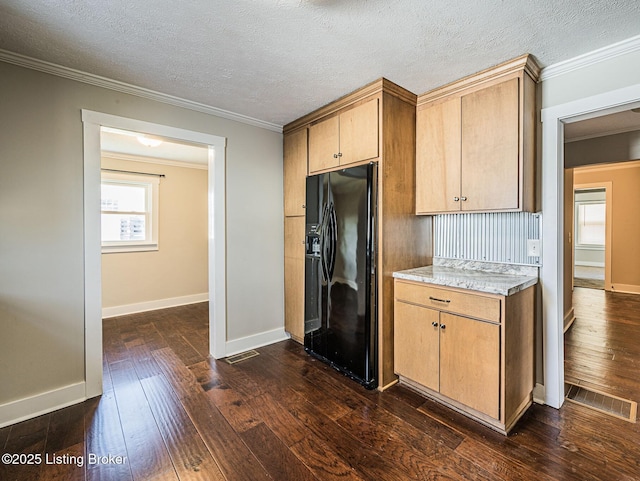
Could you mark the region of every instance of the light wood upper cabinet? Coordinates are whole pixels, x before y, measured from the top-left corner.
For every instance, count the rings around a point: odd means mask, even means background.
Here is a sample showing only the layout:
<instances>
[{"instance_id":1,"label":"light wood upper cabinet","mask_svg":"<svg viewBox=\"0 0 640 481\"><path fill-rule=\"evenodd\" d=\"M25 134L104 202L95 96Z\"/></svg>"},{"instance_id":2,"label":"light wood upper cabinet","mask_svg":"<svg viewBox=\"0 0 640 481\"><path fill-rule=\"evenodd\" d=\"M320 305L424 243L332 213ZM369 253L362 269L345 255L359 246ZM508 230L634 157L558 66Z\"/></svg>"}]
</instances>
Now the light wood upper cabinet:
<instances>
[{"instance_id":1,"label":"light wood upper cabinet","mask_svg":"<svg viewBox=\"0 0 640 481\"><path fill-rule=\"evenodd\" d=\"M284 205L284 210L285 216L294 216L305 215L305 208L307 161L307 129L306 128L286 134L284 137Z\"/></svg>"},{"instance_id":2,"label":"light wood upper cabinet","mask_svg":"<svg viewBox=\"0 0 640 481\"><path fill-rule=\"evenodd\" d=\"M339 166L339 159L337 155L340 149L339 138L339 116L334 116L312 125L309 128L309 174Z\"/></svg>"},{"instance_id":3,"label":"light wood upper cabinet","mask_svg":"<svg viewBox=\"0 0 640 481\"><path fill-rule=\"evenodd\" d=\"M454 98L447 101L428 106L417 111L417 150L418 154L416 164L416 198L417 212L443 212L459 210L460 206L459 201L453 200L460 197L461 159L461 147L460 136L461 114L460 98Z\"/></svg>"},{"instance_id":4,"label":"light wood upper cabinet","mask_svg":"<svg viewBox=\"0 0 640 481\"><path fill-rule=\"evenodd\" d=\"M304 269L305 257L305 217L300 215L295 217L285 217L284 222L285 234L284 257L284 289L285 311L285 329L295 341L302 343L304 338L304 279L305 273Z\"/></svg>"},{"instance_id":5,"label":"light wood upper cabinet","mask_svg":"<svg viewBox=\"0 0 640 481\"><path fill-rule=\"evenodd\" d=\"M339 158L341 166L378 157L379 143L379 128L378 99L374 98L352 109L346 111L340 115L340 154Z\"/></svg>"},{"instance_id":6,"label":"light wood upper cabinet","mask_svg":"<svg viewBox=\"0 0 640 481\"><path fill-rule=\"evenodd\" d=\"M519 176L519 78L509 80L463 96L461 100L462 126L461 131L461 172L460 209L472 211L487 210L518 210L520 185Z\"/></svg>"},{"instance_id":7,"label":"light wood upper cabinet","mask_svg":"<svg viewBox=\"0 0 640 481\"><path fill-rule=\"evenodd\" d=\"M309 174L379 157L379 123L378 98L374 98L361 104L309 126Z\"/></svg>"},{"instance_id":8,"label":"light wood upper cabinet","mask_svg":"<svg viewBox=\"0 0 640 481\"><path fill-rule=\"evenodd\" d=\"M419 96L417 109L416 192L416 214L434 214L448 212L535 211L535 86L540 70L528 55Z\"/></svg>"}]
</instances>

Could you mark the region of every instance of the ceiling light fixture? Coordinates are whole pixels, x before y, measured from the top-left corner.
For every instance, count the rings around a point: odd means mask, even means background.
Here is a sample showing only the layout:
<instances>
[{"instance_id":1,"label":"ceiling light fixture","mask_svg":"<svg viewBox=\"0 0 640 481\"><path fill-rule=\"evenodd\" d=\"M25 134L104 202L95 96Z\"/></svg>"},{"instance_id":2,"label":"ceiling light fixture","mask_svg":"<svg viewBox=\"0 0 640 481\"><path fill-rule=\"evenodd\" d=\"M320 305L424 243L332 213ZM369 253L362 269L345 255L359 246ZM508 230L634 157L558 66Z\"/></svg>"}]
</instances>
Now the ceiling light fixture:
<instances>
[{"instance_id":1,"label":"ceiling light fixture","mask_svg":"<svg viewBox=\"0 0 640 481\"><path fill-rule=\"evenodd\" d=\"M162 140L153 138L151 138L144 136L138 136L137 139L142 145L149 147L156 147L162 144Z\"/></svg>"}]
</instances>

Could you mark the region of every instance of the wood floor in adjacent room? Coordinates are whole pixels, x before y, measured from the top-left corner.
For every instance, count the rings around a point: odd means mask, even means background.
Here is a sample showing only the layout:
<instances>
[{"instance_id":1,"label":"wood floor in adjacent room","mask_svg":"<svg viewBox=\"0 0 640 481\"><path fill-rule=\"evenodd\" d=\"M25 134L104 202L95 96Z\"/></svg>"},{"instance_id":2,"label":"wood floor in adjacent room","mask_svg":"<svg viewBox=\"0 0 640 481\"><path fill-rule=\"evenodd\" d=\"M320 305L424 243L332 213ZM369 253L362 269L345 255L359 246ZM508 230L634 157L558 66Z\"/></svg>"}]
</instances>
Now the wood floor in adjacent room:
<instances>
[{"instance_id":1,"label":"wood floor in adjacent room","mask_svg":"<svg viewBox=\"0 0 640 481\"><path fill-rule=\"evenodd\" d=\"M635 402L640 402L640 295L636 294L619 293L589 288L575 288L573 294L573 303L576 319L565 335L565 381L575 383Z\"/></svg>"},{"instance_id":2,"label":"wood floor in adjacent room","mask_svg":"<svg viewBox=\"0 0 640 481\"><path fill-rule=\"evenodd\" d=\"M260 355L233 365L207 358L207 305L202 304L104 320L105 375L104 396L0 430L2 452L65 456L112 455L112 463L99 465L46 464L27 466L0 466L0 480L181 480L274 481L355 480L386 481L447 479L518 480L640 480L640 431L638 426L568 403L559 411L535 404L507 438L398 385L383 393L367 391L320 362L307 356L299 345L290 340L259 349ZM115 464L116 456L127 458L123 464Z\"/></svg>"}]
</instances>

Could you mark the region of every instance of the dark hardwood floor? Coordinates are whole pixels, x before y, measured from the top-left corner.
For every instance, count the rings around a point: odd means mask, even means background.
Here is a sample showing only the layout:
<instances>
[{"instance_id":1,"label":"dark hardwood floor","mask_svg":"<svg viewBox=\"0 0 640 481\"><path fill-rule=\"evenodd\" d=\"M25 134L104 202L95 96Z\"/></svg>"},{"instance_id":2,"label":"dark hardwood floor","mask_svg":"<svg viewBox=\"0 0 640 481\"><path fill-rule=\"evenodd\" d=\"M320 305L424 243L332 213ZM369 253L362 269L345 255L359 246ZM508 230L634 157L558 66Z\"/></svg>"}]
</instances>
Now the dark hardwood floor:
<instances>
[{"instance_id":1,"label":"dark hardwood floor","mask_svg":"<svg viewBox=\"0 0 640 481\"><path fill-rule=\"evenodd\" d=\"M640 480L640 432L638 425L618 420L569 403L560 410L534 405L507 438L399 385L382 393L368 391L308 355L292 340L259 349L260 355L233 365L207 358L207 305L200 304L104 320L104 394L98 398L0 430L2 452L42 455L41 465L0 465L0 480L135 480L318 481L478 480ZM87 464L90 454L104 457L105 464ZM64 461L58 464L45 464L45 456ZM82 467L72 460L84 459Z\"/></svg>"}]
</instances>

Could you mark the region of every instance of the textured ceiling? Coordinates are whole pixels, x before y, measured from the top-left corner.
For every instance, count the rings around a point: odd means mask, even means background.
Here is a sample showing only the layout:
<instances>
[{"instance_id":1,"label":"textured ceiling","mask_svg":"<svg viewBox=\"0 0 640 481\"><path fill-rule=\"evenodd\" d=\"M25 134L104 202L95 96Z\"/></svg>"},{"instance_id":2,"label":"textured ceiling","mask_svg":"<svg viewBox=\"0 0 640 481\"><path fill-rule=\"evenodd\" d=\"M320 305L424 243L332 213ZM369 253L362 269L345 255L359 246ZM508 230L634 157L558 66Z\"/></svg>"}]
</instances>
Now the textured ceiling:
<instances>
[{"instance_id":1,"label":"textured ceiling","mask_svg":"<svg viewBox=\"0 0 640 481\"><path fill-rule=\"evenodd\" d=\"M488 0L484 1L420 0L193 0L0 0L0 49L2 49L281 125L289 122L377 78L383 76L418 94L527 52L533 54L544 67L640 34L640 2L636 0Z\"/></svg>"}]
</instances>

